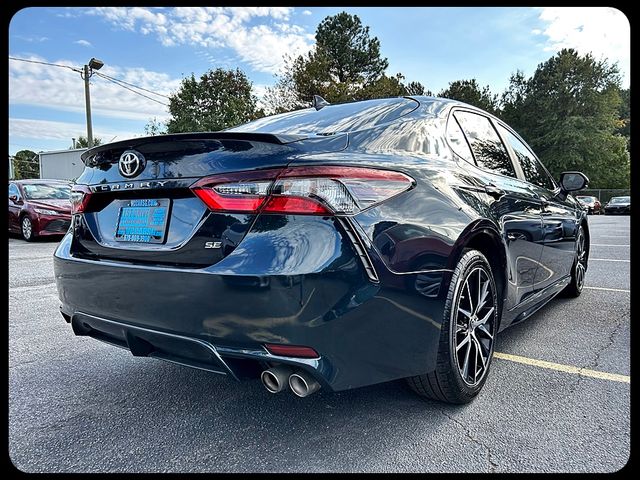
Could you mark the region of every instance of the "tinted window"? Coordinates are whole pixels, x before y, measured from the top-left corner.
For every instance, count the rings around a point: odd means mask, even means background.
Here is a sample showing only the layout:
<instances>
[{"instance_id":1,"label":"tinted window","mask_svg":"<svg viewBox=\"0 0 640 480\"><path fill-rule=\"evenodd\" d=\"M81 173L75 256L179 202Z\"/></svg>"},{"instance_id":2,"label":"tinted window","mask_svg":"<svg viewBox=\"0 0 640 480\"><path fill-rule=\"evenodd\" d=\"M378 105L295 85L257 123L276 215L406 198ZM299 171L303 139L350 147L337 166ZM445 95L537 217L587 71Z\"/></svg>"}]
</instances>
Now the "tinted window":
<instances>
[{"instance_id":1,"label":"tinted window","mask_svg":"<svg viewBox=\"0 0 640 480\"><path fill-rule=\"evenodd\" d=\"M313 108L305 109L262 118L233 128L227 131L300 134L330 134L340 132L358 131L395 120L409 113L418 107L419 103L415 100L404 98L372 100L343 104L329 105L317 111Z\"/></svg>"},{"instance_id":2,"label":"tinted window","mask_svg":"<svg viewBox=\"0 0 640 480\"><path fill-rule=\"evenodd\" d=\"M533 184L553 191L556 187L550 176L547 173L542 165L529 149L519 139L501 125L497 125L500 132L513 149L520 164L524 174L525 179L529 182Z\"/></svg>"},{"instance_id":3,"label":"tinted window","mask_svg":"<svg viewBox=\"0 0 640 480\"><path fill-rule=\"evenodd\" d=\"M506 176L516 177L515 171L507 152L498 135L488 118L484 116L469 112L457 111L454 115L459 122L471 146L476 163L480 166L489 169Z\"/></svg>"},{"instance_id":4,"label":"tinted window","mask_svg":"<svg viewBox=\"0 0 640 480\"><path fill-rule=\"evenodd\" d=\"M474 163L472 154L470 148L458 123L454 117L450 117L447 126L447 131L448 139L454 152L461 157L471 163Z\"/></svg>"},{"instance_id":5,"label":"tinted window","mask_svg":"<svg viewBox=\"0 0 640 480\"><path fill-rule=\"evenodd\" d=\"M19 191L16 185L14 184L9 184L9 191L8 195L11 196L16 195L14 196L20 197Z\"/></svg>"}]
</instances>

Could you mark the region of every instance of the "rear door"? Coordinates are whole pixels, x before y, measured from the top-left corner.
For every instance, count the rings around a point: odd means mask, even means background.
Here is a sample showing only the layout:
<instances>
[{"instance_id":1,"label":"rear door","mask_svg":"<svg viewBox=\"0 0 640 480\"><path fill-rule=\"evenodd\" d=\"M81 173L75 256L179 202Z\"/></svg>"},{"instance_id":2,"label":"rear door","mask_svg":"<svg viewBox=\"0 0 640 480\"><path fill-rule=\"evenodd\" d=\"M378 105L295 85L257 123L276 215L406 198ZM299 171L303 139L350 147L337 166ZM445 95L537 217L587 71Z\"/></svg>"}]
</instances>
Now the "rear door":
<instances>
[{"instance_id":1,"label":"rear door","mask_svg":"<svg viewBox=\"0 0 640 480\"><path fill-rule=\"evenodd\" d=\"M512 162L506 148L489 118L475 111L456 110L453 115L464 132L473 153L473 160L478 167L473 176L480 185L492 198L489 214L501 229L501 233L507 246L508 266L508 280L507 297L505 301L505 326L510 320L508 311L524 301L533 291L534 280L541 260L543 243L542 239L541 202L536 193L529 189L526 183L517 178L516 168Z\"/></svg>"},{"instance_id":2,"label":"rear door","mask_svg":"<svg viewBox=\"0 0 640 480\"><path fill-rule=\"evenodd\" d=\"M563 200L557 194L559 189L555 182L539 160L527 145L509 129L499 124L498 129L505 140L510 146L521 168L524 178L528 184L528 188L540 198L542 203L543 242L544 246L539 269L536 274L534 285L534 291L539 291L551 285L564 277L569 275L574 261L577 234L579 226L579 207L568 197Z\"/></svg>"}]
</instances>

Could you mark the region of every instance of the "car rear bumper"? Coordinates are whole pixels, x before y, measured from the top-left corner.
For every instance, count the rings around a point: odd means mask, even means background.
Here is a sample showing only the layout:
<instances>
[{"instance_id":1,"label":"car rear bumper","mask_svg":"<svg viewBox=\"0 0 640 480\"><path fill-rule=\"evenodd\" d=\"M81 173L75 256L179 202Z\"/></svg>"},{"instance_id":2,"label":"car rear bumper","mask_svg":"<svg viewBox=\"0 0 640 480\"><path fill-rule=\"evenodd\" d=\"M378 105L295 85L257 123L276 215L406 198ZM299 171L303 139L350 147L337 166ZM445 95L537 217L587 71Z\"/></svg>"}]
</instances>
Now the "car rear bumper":
<instances>
[{"instance_id":1,"label":"car rear bumper","mask_svg":"<svg viewBox=\"0 0 640 480\"><path fill-rule=\"evenodd\" d=\"M605 208L605 213L608 214L630 214L630 207L626 207L622 208Z\"/></svg>"},{"instance_id":2,"label":"car rear bumper","mask_svg":"<svg viewBox=\"0 0 640 480\"><path fill-rule=\"evenodd\" d=\"M341 244L341 250L333 262L315 270L261 275L230 275L222 263L206 268L190 269L133 264L119 261L80 259L70 253L72 234L64 236L54 256L54 267L62 313L79 335L87 335L127 348L135 355L147 355L228 375L234 378L256 377L261 370L274 363L293 365L308 371L328 390L343 390L428 372L435 368L444 301L451 272L439 271L419 275L397 275L387 271L376 257L372 258L380 276L379 284L370 280L355 253L334 229L335 238L325 238L327 245ZM321 355L316 360L271 355L263 346L268 343L310 346ZM426 278L439 288L424 289Z\"/></svg>"},{"instance_id":3,"label":"car rear bumper","mask_svg":"<svg viewBox=\"0 0 640 480\"><path fill-rule=\"evenodd\" d=\"M70 227L71 215L39 215L37 221L37 235L41 236L52 235L61 235L66 233Z\"/></svg>"}]
</instances>

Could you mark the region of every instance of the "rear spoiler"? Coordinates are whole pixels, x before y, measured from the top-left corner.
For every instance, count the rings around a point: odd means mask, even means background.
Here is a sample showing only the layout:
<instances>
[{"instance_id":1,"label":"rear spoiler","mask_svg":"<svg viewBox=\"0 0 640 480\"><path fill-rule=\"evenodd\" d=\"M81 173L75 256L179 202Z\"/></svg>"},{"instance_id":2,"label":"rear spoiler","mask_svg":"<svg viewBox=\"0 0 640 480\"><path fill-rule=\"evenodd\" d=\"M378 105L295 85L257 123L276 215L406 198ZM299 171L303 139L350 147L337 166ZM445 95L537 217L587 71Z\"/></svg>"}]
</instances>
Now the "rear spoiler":
<instances>
[{"instance_id":1,"label":"rear spoiler","mask_svg":"<svg viewBox=\"0 0 640 480\"><path fill-rule=\"evenodd\" d=\"M282 145L303 140L309 138L309 135L280 134L244 132L231 132L223 131L221 132L207 132L189 133L169 134L134 138L106 144L94 147L84 152L81 156L82 161L86 164L87 159L92 157L99 153L110 150L129 149L134 149L146 144L162 142L202 140L214 140L218 139L241 140L275 144Z\"/></svg>"}]
</instances>

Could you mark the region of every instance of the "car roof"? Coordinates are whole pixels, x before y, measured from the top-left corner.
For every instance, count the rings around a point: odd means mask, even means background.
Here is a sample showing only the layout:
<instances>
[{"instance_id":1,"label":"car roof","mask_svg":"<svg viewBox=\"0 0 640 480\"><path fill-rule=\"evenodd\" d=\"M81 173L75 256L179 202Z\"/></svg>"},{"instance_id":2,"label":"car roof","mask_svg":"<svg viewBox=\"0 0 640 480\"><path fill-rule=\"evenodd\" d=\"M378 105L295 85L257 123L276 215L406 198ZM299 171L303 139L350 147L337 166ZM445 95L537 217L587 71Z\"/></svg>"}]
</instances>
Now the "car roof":
<instances>
[{"instance_id":1,"label":"car roof","mask_svg":"<svg viewBox=\"0 0 640 480\"><path fill-rule=\"evenodd\" d=\"M427 96L407 96L407 98L411 98L419 102L423 108L427 110L432 114L436 116L445 116L452 107L460 107L478 112L488 116L497 120L499 119L487 111L473 105L457 100L443 97Z\"/></svg>"}]
</instances>

